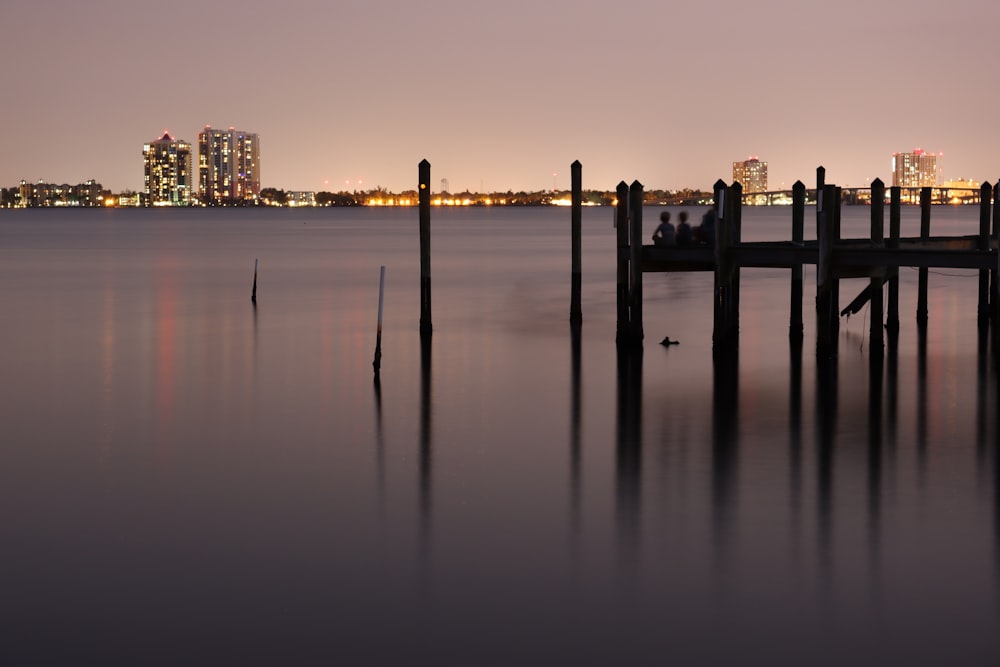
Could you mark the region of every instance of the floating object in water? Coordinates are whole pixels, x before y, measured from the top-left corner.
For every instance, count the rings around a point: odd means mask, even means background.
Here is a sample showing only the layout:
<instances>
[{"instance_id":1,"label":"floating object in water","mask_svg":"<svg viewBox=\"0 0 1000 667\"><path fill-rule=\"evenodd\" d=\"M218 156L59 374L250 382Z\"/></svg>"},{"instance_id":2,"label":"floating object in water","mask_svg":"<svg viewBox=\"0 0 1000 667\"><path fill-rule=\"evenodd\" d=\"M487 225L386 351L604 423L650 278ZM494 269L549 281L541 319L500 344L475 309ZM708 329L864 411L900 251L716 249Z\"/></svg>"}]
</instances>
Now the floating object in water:
<instances>
[{"instance_id":1,"label":"floating object in water","mask_svg":"<svg viewBox=\"0 0 1000 667\"><path fill-rule=\"evenodd\" d=\"M661 342L661 345L667 346L680 344L678 340L673 340L669 337L665 337Z\"/></svg>"}]
</instances>

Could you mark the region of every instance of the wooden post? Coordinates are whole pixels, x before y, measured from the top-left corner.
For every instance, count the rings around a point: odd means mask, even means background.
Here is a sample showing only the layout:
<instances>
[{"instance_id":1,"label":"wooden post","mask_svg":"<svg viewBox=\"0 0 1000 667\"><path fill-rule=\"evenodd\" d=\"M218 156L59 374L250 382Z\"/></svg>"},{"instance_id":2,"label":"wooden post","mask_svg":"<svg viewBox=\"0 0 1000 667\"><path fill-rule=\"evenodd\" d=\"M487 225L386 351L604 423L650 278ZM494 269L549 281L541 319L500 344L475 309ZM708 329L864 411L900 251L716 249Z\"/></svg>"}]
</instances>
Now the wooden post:
<instances>
[{"instance_id":1,"label":"wooden post","mask_svg":"<svg viewBox=\"0 0 1000 667\"><path fill-rule=\"evenodd\" d=\"M375 352L373 366L375 377L378 378L380 373L381 349L382 326L383 318L384 289L385 275L385 267L383 264L380 268L379 297L378 302L377 334Z\"/></svg>"},{"instance_id":2,"label":"wooden post","mask_svg":"<svg viewBox=\"0 0 1000 667\"><path fill-rule=\"evenodd\" d=\"M640 346L644 335L642 311L642 213L644 192L642 184L636 179L629 188L629 212L630 258L630 343Z\"/></svg>"},{"instance_id":3,"label":"wooden post","mask_svg":"<svg viewBox=\"0 0 1000 667\"><path fill-rule=\"evenodd\" d=\"M837 187L825 184L822 191L817 193L818 226L817 233L818 244L816 312L817 344L817 355L822 356L836 356L835 331L838 315L837 304L834 300L832 257L836 226L835 217L835 200Z\"/></svg>"},{"instance_id":4,"label":"wooden post","mask_svg":"<svg viewBox=\"0 0 1000 667\"><path fill-rule=\"evenodd\" d=\"M920 267L918 277L918 298L916 318L919 324L926 324L928 317L928 267ZM925 186L920 189L920 206L921 212L920 235L921 242L929 239L930 235L931 188Z\"/></svg>"},{"instance_id":5,"label":"wooden post","mask_svg":"<svg viewBox=\"0 0 1000 667\"><path fill-rule=\"evenodd\" d=\"M715 265L714 286L713 349L717 352L723 351L730 341L732 305L732 294L730 281L732 277L731 264L731 255L729 248L732 237L731 222L733 205L734 191L720 179L714 185L716 214L714 248Z\"/></svg>"},{"instance_id":6,"label":"wooden post","mask_svg":"<svg viewBox=\"0 0 1000 667\"><path fill-rule=\"evenodd\" d=\"M431 318L430 224L430 163L425 159L419 163L418 168L419 192L418 190L419 208L420 269L420 335L430 335L433 329Z\"/></svg>"},{"instance_id":7,"label":"wooden post","mask_svg":"<svg viewBox=\"0 0 1000 667\"><path fill-rule=\"evenodd\" d=\"M738 341L739 327L740 301L740 267L733 255L732 249L738 247L741 243L742 203L742 185L738 182L734 182L730 189L731 193L730 199L731 205L729 227L729 240L727 245L729 270L730 306L728 319L727 338L732 345Z\"/></svg>"},{"instance_id":8,"label":"wooden post","mask_svg":"<svg viewBox=\"0 0 1000 667\"><path fill-rule=\"evenodd\" d=\"M253 277L252 291L251 300L254 306L256 306L257 281L258 269L258 260L259 259L255 258L255 265Z\"/></svg>"},{"instance_id":9,"label":"wooden post","mask_svg":"<svg viewBox=\"0 0 1000 667\"><path fill-rule=\"evenodd\" d=\"M630 329L629 286L630 269L629 262L630 258L628 212L628 185L623 181L618 184L616 192L617 197L616 214L617 250L617 303L618 309L616 343L621 344L626 343L628 338Z\"/></svg>"},{"instance_id":10,"label":"wooden post","mask_svg":"<svg viewBox=\"0 0 1000 667\"><path fill-rule=\"evenodd\" d=\"M819 166L816 171L816 214L817 230L819 230L821 218L823 193L825 185L825 167Z\"/></svg>"},{"instance_id":11,"label":"wooden post","mask_svg":"<svg viewBox=\"0 0 1000 667\"><path fill-rule=\"evenodd\" d=\"M803 268L801 262L791 268L791 294L789 336L792 340L798 342L802 341L804 331L802 306L803 296ZM797 180L792 189L793 204L792 209L792 242L801 247L804 243L804 210L806 194L805 184Z\"/></svg>"},{"instance_id":12,"label":"wooden post","mask_svg":"<svg viewBox=\"0 0 1000 667\"><path fill-rule=\"evenodd\" d=\"M582 214L582 164L578 161L574 161L571 165L571 242L572 256L571 279L571 299L570 320L572 324L580 324L582 320L581 300L582 286L581 254Z\"/></svg>"},{"instance_id":13,"label":"wooden post","mask_svg":"<svg viewBox=\"0 0 1000 667\"><path fill-rule=\"evenodd\" d=\"M886 328L889 336L890 344L894 344L898 335L899 327L899 302L898 298L899 290L899 271L897 266L889 269L888 299ZM901 188L893 185L890 189L890 218L888 248L899 248L901 209Z\"/></svg>"},{"instance_id":14,"label":"wooden post","mask_svg":"<svg viewBox=\"0 0 1000 667\"><path fill-rule=\"evenodd\" d=\"M988 250L990 246L990 216L992 188L988 182L983 182L980 191L980 218L979 235L977 247L981 250ZM978 325L983 326L989 323L990 270L982 268L979 272L978 311Z\"/></svg>"},{"instance_id":15,"label":"wooden post","mask_svg":"<svg viewBox=\"0 0 1000 667\"><path fill-rule=\"evenodd\" d=\"M1000 308L1000 286L998 282L1000 275L997 271L991 269L990 308L992 322L996 325ZM1000 237L1000 180L998 180L993 189L993 198L992 227L991 236L994 240ZM1000 249L997 254L1000 255Z\"/></svg>"},{"instance_id":16,"label":"wooden post","mask_svg":"<svg viewBox=\"0 0 1000 667\"><path fill-rule=\"evenodd\" d=\"M885 267L873 270L869 285L871 310L870 327L870 353L873 357L877 355L881 357L884 351L883 318L883 287L885 272ZM884 247L884 213L885 185L881 179L876 178L871 184L871 242L874 247Z\"/></svg>"}]
</instances>

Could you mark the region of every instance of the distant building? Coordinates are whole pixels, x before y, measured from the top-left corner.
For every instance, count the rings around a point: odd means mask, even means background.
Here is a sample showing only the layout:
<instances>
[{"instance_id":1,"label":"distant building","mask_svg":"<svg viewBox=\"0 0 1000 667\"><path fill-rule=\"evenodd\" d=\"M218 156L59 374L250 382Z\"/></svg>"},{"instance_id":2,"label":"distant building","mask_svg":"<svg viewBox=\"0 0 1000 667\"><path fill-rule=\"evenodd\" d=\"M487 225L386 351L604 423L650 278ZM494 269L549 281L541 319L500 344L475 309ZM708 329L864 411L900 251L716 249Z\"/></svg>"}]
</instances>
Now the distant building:
<instances>
[{"instance_id":1,"label":"distant building","mask_svg":"<svg viewBox=\"0 0 1000 667\"><path fill-rule=\"evenodd\" d=\"M51 207L74 206L90 207L103 205L105 191L101 185L94 180L89 180L81 184L74 185L62 184L50 184L40 180L36 183L30 183L21 179L18 189L18 199L20 207Z\"/></svg>"},{"instance_id":2,"label":"distant building","mask_svg":"<svg viewBox=\"0 0 1000 667\"><path fill-rule=\"evenodd\" d=\"M767 168L767 162L762 162L756 157L750 157L747 160L733 163L733 181L741 184L744 194L753 193L760 193L767 192L768 187Z\"/></svg>"},{"instance_id":3,"label":"distant building","mask_svg":"<svg viewBox=\"0 0 1000 667\"><path fill-rule=\"evenodd\" d=\"M259 197L261 188L260 171L260 145L258 135L233 129L216 130L207 125L198 137L199 153L199 196L203 204L228 204L239 202L256 201Z\"/></svg>"},{"instance_id":4,"label":"distant building","mask_svg":"<svg viewBox=\"0 0 1000 667\"><path fill-rule=\"evenodd\" d=\"M145 193L148 203L154 206L189 206L192 202L192 165L191 146L188 142L173 139L166 131L160 139L144 144L143 148Z\"/></svg>"},{"instance_id":5,"label":"distant building","mask_svg":"<svg viewBox=\"0 0 1000 667\"><path fill-rule=\"evenodd\" d=\"M908 187L932 187L937 185L937 156L918 148L911 153L896 153L892 155L893 186Z\"/></svg>"},{"instance_id":6,"label":"distant building","mask_svg":"<svg viewBox=\"0 0 1000 667\"><path fill-rule=\"evenodd\" d=\"M287 205L290 207L312 207L317 206L316 193L312 191L293 191L288 193L287 198Z\"/></svg>"}]
</instances>

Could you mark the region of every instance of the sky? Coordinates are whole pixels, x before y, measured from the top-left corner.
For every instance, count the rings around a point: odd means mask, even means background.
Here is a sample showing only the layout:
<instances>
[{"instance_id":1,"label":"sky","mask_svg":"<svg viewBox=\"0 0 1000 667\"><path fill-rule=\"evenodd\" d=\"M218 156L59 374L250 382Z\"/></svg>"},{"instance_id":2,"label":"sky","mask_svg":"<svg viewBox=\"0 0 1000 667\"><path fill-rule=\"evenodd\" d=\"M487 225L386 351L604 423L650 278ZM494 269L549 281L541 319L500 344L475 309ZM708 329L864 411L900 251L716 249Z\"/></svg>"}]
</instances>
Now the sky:
<instances>
[{"instance_id":1,"label":"sky","mask_svg":"<svg viewBox=\"0 0 1000 667\"><path fill-rule=\"evenodd\" d=\"M177 0L167 3L139 0L4 0L0 46L3 92L0 96L0 186L13 187L21 180L76 184L92 178L114 191L143 189L142 145L167 133L193 144L204 125L254 132L260 136L262 185L289 190L416 189L419 161L428 159L435 191L446 178L451 192L569 189L571 162L581 161L584 188L606 190L637 179L648 189L708 188L719 179L732 180L732 162L754 156L768 163L771 189L814 183L816 166L826 167L826 182L851 187L891 178L891 154L920 148L938 154L942 179L998 180L1000 90L995 73L1000 47L992 32L1000 19L1000 4L987 0L840 0L836 3L775 0L672 1L656 0L421 0Z\"/></svg>"}]
</instances>

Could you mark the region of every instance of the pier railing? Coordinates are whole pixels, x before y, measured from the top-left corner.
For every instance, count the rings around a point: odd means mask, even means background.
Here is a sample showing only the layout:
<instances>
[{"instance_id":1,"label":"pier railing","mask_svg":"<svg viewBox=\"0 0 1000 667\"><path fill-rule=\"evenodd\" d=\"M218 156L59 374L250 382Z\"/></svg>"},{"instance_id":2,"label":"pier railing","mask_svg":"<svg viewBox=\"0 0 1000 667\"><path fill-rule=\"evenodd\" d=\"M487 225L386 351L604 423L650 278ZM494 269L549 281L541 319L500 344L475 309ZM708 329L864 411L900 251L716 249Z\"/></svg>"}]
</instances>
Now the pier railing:
<instances>
[{"instance_id":1,"label":"pier railing","mask_svg":"<svg viewBox=\"0 0 1000 667\"><path fill-rule=\"evenodd\" d=\"M789 333L793 340L802 338L803 265L816 264L816 320L817 354L835 355L840 316L858 312L866 303L871 302L871 347L873 354L883 354L883 326L892 338L898 331L898 268L915 266L919 271L917 313L918 324L926 324L928 268L979 269L978 315L980 326L996 320L998 305L997 275L1000 270L997 235L1000 217L1000 188L984 182L977 195L980 211L979 234L964 236L930 236L931 207L935 199L932 187L921 188L917 199L922 211L919 237L900 237L900 209L904 201L904 187L888 188L877 178L867 192L871 210L871 232L868 238L842 238L840 221L844 189L825 182L823 167L818 168L815 207L817 231L816 241L805 241L803 233L807 192L801 181L792 186L791 240L776 242L742 242L741 237L741 213L744 200L741 184L718 181L714 187L715 239L713 245L665 246L642 244L642 184L618 186L618 344L642 345L642 273L656 272L711 271L715 273L713 347L719 349L734 345L739 335L740 268L747 267L787 268L791 272ZM869 277L869 285L843 310L840 305L840 279ZM886 201L889 209L889 233L886 237L884 228ZM888 284L886 300L882 289Z\"/></svg>"}]
</instances>

